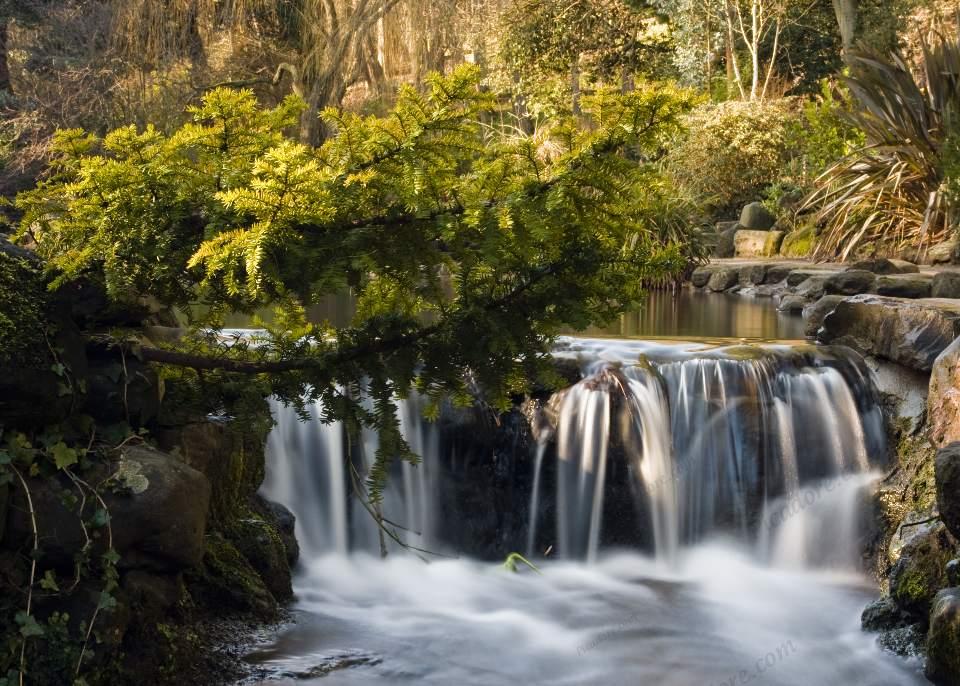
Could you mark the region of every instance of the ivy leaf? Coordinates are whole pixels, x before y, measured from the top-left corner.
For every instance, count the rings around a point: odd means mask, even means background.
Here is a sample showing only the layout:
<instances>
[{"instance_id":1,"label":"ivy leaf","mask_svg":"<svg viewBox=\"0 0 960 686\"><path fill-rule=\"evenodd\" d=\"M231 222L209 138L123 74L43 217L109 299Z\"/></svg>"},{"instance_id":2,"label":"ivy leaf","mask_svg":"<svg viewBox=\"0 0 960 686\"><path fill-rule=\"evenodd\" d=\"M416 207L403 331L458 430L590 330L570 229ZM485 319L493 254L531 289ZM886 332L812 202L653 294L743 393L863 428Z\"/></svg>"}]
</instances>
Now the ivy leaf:
<instances>
[{"instance_id":1,"label":"ivy leaf","mask_svg":"<svg viewBox=\"0 0 960 686\"><path fill-rule=\"evenodd\" d=\"M111 548L102 557L105 563L111 565L115 565L119 562L120 558L119 554L115 550Z\"/></svg>"},{"instance_id":2,"label":"ivy leaf","mask_svg":"<svg viewBox=\"0 0 960 686\"><path fill-rule=\"evenodd\" d=\"M20 611L15 616L15 620L20 628L20 634L25 638L44 635L43 627L38 624L34 616L28 614L24 611Z\"/></svg>"},{"instance_id":3,"label":"ivy leaf","mask_svg":"<svg viewBox=\"0 0 960 686\"><path fill-rule=\"evenodd\" d=\"M58 470L63 470L77 463L78 459L77 451L69 447L61 441L54 445L51 451L54 461Z\"/></svg>"},{"instance_id":4,"label":"ivy leaf","mask_svg":"<svg viewBox=\"0 0 960 686\"><path fill-rule=\"evenodd\" d=\"M40 587L45 590L59 592L60 590L55 577L53 570L47 570L40 582Z\"/></svg>"},{"instance_id":5,"label":"ivy leaf","mask_svg":"<svg viewBox=\"0 0 960 686\"><path fill-rule=\"evenodd\" d=\"M91 523L94 528L103 528L109 523L110 519L109 512L102 508L98 508L95 512L91 520Z\"/></svg>"},{"instance_id":6,"label":"ivy leaf","mask_svg":"<svg viewBox=\"0 0 960 686\"><path fill-rule=\"evenodd\" d=\"M102 591L99 598L98 608L105 611L109 611L113 609L117 606L117 599L106 591Z\"/></svg>"}]
</instances>

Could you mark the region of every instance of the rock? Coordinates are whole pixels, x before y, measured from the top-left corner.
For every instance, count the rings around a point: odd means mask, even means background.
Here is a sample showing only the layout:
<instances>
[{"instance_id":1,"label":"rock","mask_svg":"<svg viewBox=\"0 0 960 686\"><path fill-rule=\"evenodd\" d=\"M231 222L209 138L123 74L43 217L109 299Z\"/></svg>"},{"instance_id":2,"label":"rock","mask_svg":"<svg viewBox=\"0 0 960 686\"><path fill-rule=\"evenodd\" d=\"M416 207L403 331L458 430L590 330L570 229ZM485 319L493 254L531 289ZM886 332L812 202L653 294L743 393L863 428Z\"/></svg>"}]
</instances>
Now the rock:
<instances>
[{"instance_id":1,"label":"rock","mask_svg":"<svg viewBox=\"0 0 960 686\"><path fill-rule=\"evenodd\" d=\"M795 269L789 271L786 277L787 285L791 287L797 287L805 281L811 278L819 276L828 277L836 272L824 269L804 268Z\"/></svg>"},{"instance_id":2,"label":"rock","mask_svg":"<svg viewBox=\"0 0 960 686\"><path fill-rule=\"evenodd\" d=\"M788 276L795 268L790 265L774 263L767 266L765 275L764 284L770 285L780 283L786 280Z\"/></svg>"},{"instance_id":3,"label":"rock","mask_svg":"<svg viewBox=\"0 0 960 686\"><path fill-rule=\"evenodd\" d=\"M883 275L876 278L874 292L880 295L912 299L926 298L930 296L932 276L918 274L900 274L896 275Z\"/></svg>"},{"instance_id":4,"label":"rock","mask_svg":"<svg viewBox=\"0 0 960 686\"><path fill-rule=\"evenodd\" d=\"M741 228L738 221L720 221L715 224L717 234L719 234L734 228Z\"/></svg>"},{"instance_id":5,"label":"rock","mask_svg":"<svg viewBox=\"0 0 960 686\"><path fill-rule=\"evenodd\" d=\"M819 300L825 293L826 284L833 275L826 273L822 274L814 275L804 281L794 289L794 293L804 298L808 301Z\"/></svg>"},{"instance_id":6,"label":"rock","mask_svg":"<svg viewBox=\"0 0 960 686\"><path fill-rule=\"evenodd\" d=\"M888 275L916 273L920 270L917 265L905 260L881 258L874 258L859 261L853 264L850 268L852 270L860 270L869 271L878 275Z\"/></svg>"},{"instance_id":7,"label":"rock","mask_svg":"<svg viewBox=\"0 0 960 686\"><path fill-rule=\"evenodd\" d=\"M957 686L960 682L960 588L949 588L939 592L934 599L930 616L930 627L927 640L927 656L926 675L933 683L945 686Z\"/></svg>"},{"instance_id":8,"label":"rock","mask_svg":"<svg viewBox=\"0 0 960 686\"><path fill-rule=\"evenodd\" d=\"M293 597L291 574L287 548L281 539L274 523L267 521L261 517L246 517L233 523L230 533L230 539L240 553L249 563L251 568L255 571L266 588L277 601L285 601Z\"/></svg>"},{"instance_id":9,"label":"rock","mask_svg":"<svg viewBox=\"0 0 960 686\"><path fill-rule=\"evenodd\" d=\"M927 410L931 441L935 447L941 448L956 441L960 441L960 339L954 341L936 358L931 372L927 402Z\"/></svg>"},{"instance_id":10,"label":"rock","mask_svg":"<svg viewBox=\"0 0 960 686\"><path fill-rule=\"evenodd\" d=\"M211 491L210 483L203 474L171 456L145 446L128 446L123 449L123 458L113 476L108 479L104 496L110 511L113 528L114 545L121 554L121 565L142 567L162 571L190 568L199 564L204 554L204 538ZM131 475L122 479L117 476L125 471Z\"/></svg>"},{"instance_id":11,"label":"rock","mask_svg":"<svg viewBox=\"0 0 960 686\"><path fill-rule=\"evenodd\" d=\"M960 242L956 238L933 245L926 251L926 262L933 264L943 264L953 262L957 257L960 246Z\"/></svg>"},{"instance_id":12,"label":"rock","mask_svg":"<svg viewBox=\"0 0 960 686\"><path fill-rule=\"evenodd\" d=\"M934 298L945 298L960 299L960 272L952 271L945 271L934 274L931 287L931 296Z\"/></svg>"},{"instance_id":13,"label":"rock","mask_svg":"<svg viewBox=\"0 0 960 686\"><path fill-rule=\"evenodd\" d=\"M873 287L876 277L872 272L861 270L848 270L833 274L826 281L824 285L824 292L828 294L855 295L868 292Z\"/></svg>"},{"instance_id":14,"label":"rock","mask_svg":"<svg viewBox=\"0 0 960 686\"><path fill-rule=\"evenodd\" d=\"M817 236L815 226L807 226L786 234L780 248L780 253L783 257L795 259L808 257L812 254L816 244Z\"/></svg>"},{"instance_id":15,"label":"rock","mask_svg":"<svg viewBox=\"0 0 960 686\"><path fill-rule=\"evenodd\" d=\"M795 313L801 313L808 302L807 299L802 296L796 295L786 295L781 297L777 305L777 309L782 312Z\"/></svg>"},{"instance_id":16,"label":"rock","mask_svg":"<svg viewBox=\"0 0 960 686\"><path fill-rule=\"evenodd\" d=\"M299 545L295 535L295 525L296 519L293 513L282 504L257 497L260 504L258 509L264 518L272 523L276 529L281 541L285 547L288 564L291 568L299 559Z\"/></svg>"},{"instance_id":17,"label":"rock","mask_svg":"<svg viewBox=\"0 0 960 686\"><path fill-rule=\"evenodd\" d=\"M729 289L739 284L739 269L727 267L716 270L711 276L707 284L707 289L714 292L721 292Z\"/></svg>"},{"instance_id":18,"label":"rock","mask_svg":"<svg viewBox=\"0 0 960 686\"><path fill-rule=\"evenodd\" d=\"M725 230L718 234L717 239L717 244L714 253L717 258L731 258L735 256L735 245L734 240L736 233L740 230L739 223L735 226Z\"/></svg>"},{"instance_id":19,"label":"rock","mask_svg":"<svg viewBox=\"0 0 960 686\"><path fill-rule=\"evenodd\" d=\"M201 601L210 607L225 608L253 613L261 617L270 618L274 617L277 611L277 602L258 573L244 555L229 541L216 532L207 537L202 573L197 586Z\"/></svg>"},{"instance_id":20,"label":"rock","mask_svg":"<svg viewBox=\"0 0 960 686\"><path fill-rule=\"evenodd\" d=\"M740 274L741 284L745 281L749 284L754 285L761 285L765 283L768 266L766 263L759 263L761 264L747 265L741 268Z\"/></svg>"},{"instance_id":21,"label":"rock","mask_svg":"<svg viewBox=\"0 0 960 686\"><path fill-rule=\"evenodd\" d=\"M951 586L960 586L960 559L954 559L947 564L946 571L948 582Z\"/></svg>"},{"instance_id":22,"label":"rock","mask_svg":"<svg viewBox=\"0 0 960 686\"><path fill-rule=\"evenodd\" d=\"M947 585L946 565L955 556L955 543L943 524L937 525L912 537L903 548L889 575L890 596L901 610L915 620L922 621L928 616L931 604L938 591Z\"/></svg>"},{"instance_id":23,"label":"rock","mask_svg":"<svg viewBox=\"0 0 960 686\"><path fill-rule=\"evenodd\" d=\"M706 286L716 269L716 265L705 265L695 269L691 276L691 283L698 288L702 288Z\"/></svg>"},{"instance_id":24,"label":"rock","mask_svg":"<svg viewBox=\"0 0 960 686\"><path fill-rule=\"evenodd\" d=\"M857 295L843 300L824 320L818 338L820 342L850 346L864 355L871 355L898 363L919 371L930 371L937 357L960 335L960 302L942 299L905 300L875 295Z\"/></svg>"},{"instance_id":25,"label":"rock","mask_svg":"<svg viewBox=\"0 0 960 686\"><path fill-rule=\"evenodd\" d=\"M883 596L866 607L861 616L861 625L864 630L873 632L886 631L902 626L908 622L908 617L899 609L894 601L888 596Z\"/></svg>"},{"instance_id":26,"label":"rock","mask_svg":"<svg viewBox=\"0 0 960 686\"><path fill-rule=\"evenodd\" d=\"M740 219L740 223L745 229L765 231L771 229L776 222L776 218L761 202L754 202L745 206L742 210Z\"/></svg>"},{"instance_id":27,"label":"rock","mask_svg":"<svg viewBox=\"0 0 960 686\"><path fill-rule=\"evenodd\" d=\"M872 373L874 383L877 389L884 397L889 408L899 420L906 423L902 428L908 436L915 434L926 422L927 413L926 409L930 374L907 368L901 365L871 358L865 360ZM932 446L929 451L930 460L932 460Z\"/></svg>"},{"instance_id":28,"label":"rock","mask_svg":"<svg viewBox=\"0 0 960 686\"><path fill-rule=\"evenodd\" d=\"M947 528L955 537L960 538L960 442L954 442L940 449L937 453L935 461L935 475L938 509L942 521Z\"/></svg>"},{"instance_id":29,"label":"rock","mask_svg":"<svg viewBox=\"0 0 960 686\"><path fill-rule=\"evenodd\" d=\"M843 301L846 296L838 295L827 295L822 297L814 303L810 303L803 307L802 313L805 324L805 335L810 338L815 338L822 324L823 319L834 310L838 303Z\"/></svg>"},{"instance_id":30,"label":"rock","mask_svg":"<svg viewBox=\"0 0 960 686\"><path fill-rule=\"evenodd\" d=\"M738 230L734 236L734 252L736 257L771 257L777 255L784 235L781 231Z\"/></svg>"}]
</instances>

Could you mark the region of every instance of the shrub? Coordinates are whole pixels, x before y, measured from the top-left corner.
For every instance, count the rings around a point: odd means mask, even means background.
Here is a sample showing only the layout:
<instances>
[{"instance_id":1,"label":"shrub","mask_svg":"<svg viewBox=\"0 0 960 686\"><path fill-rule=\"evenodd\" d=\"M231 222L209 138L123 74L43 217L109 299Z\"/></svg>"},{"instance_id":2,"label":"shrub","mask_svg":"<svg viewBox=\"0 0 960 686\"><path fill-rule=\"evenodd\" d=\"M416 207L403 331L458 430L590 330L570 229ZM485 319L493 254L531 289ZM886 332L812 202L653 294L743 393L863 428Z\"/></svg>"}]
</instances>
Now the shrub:
<instances>
[{"instance_id":1,"label":"shrub","mask_svg":"<svg viewBox=\"0 0 960 686\"><path fill-rule=\"evenodd\" d=\"M761 103L733 101L701 106L687 117L686 124L688 131L667 156L666 167L682 187L697 196L718 216L735 212L739 206L760 197L763 189L781 176L789 157L791 124L797 117L792 100L783 99Z\"/></svg>"},{"instance_id":2,"label":"shrub","mask_svg":"<svg viewBox=\"0 0 960 686\"><path fill-rule=\"evenodd\" d=\"M902 56L894 54L888 60L867 49L848 56L850 75L846 80L856 102L849 120L865 132L865 145L829 168L820 178L806 205L818 208L826 227L817 251L817 256L847 258L867 250L874 254L896 253L909 245L921 250L952 235L957 225L957 197L950 192L960 120L960 37L941 38L933 49L923 46L922 77L915 76Z\"/></svg>"}]
</instances>

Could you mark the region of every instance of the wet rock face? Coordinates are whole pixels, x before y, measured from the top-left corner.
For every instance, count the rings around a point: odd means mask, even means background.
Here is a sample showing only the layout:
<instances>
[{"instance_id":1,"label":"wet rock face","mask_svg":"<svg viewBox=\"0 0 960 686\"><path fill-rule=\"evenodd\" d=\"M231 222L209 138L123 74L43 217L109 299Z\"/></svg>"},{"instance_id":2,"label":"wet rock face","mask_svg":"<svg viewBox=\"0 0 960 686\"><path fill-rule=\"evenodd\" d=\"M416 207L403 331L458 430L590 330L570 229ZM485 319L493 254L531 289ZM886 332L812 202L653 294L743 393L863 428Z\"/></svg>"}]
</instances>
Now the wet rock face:
<instances>
[{"instance_id":1,"label":"wet rock face","mask_svg":"<svg viewBox=\"0 0 960 686\"><path fill-rule=\"evenodd\" d=\"M735 268L723 268L717 270L711 275L707 284L707 289L711 291L718 292L724 291L739 284L739 270Z\"/></svg>"},{"instance_id":2,"label":"wet rock face","mask_svg":"<svg viewBox=\"0 0 960 686\"><path fill-rule=\"evenodd\" d=\"M903 548L897 561L891 570L889 578L890 588L890 597L899 609L913 620L923 622L928 616L934 597L938 591L947 585L946 566L956 553L956 543L944 525L939 524L923 530L913 536Z\"/></svg>"},{"instance_id":3,"label":"wet rock face","mask_svg":"<svg viewBox=\"0 0 960 686\"><path fill-rule=\"evenodd\" d=\"M931 441L938 448L960 440L960 338L951 344L937 357L931 372L927 402L927 407Z\"/></svg>"},{"instance_id":4,"label":"wet rock face","mask_svg":"<svg viewBox=\"0 0 960 686\"><path fill-rule=\"evenodd\" d=\"M825 295L814 303L810 303L803 307L802 313L805 324L805 335L810 338L815 338L822 324L824 318L834 310L838 304L844 300L846 296L838 295Z\"/></svg>"},{"instance_id":5,"label":"wet rock face","mask_svg":"<svg viewBox=\"0 0 960 686\"><path fill-rule=\"evenodd\" d=\"M895 362L917 371L931 371L936 359L960 334L960 302L940 299L909 300L873 295L858 295L846 299L837 305L833 312L826 316L818 336L818 342L846 345L864 354Z\"/></svg>"},{"instance_id":6,"label":"wet rock face","mask_svg":"<svg viewBox=\"0 0 960 686\"><path fill-rule=\"evenodd\" d=\"M960 442L954 442L938 451L935 462L935 475L938 509L941 519L950 532L956 537L960 539Z\"/></svg>"},{"instance_id":7,"label":"wet rock face","mask_svg":"<svg viewBox=\"0 0 960 686\"><path fill-rule=\"evenodd\" d=\"M909 624L909 619L889 596L883 596L866 607L861 616L861 625L864 630L873 632L888 631Z\"/></svg>"},{"instance_id":8,"label":"wet rock face","mask_svg":"<svg viewBox=\"0 0 960 686\"><path fill-rule=\"evenodd\" d=\"M949 588L939 592L934 600L930 616L930 626L927 643L928 659L926 669L926 676L936 684L947 686L955 686L960 683L960 588Z\"/></svg>"}]
</instances>

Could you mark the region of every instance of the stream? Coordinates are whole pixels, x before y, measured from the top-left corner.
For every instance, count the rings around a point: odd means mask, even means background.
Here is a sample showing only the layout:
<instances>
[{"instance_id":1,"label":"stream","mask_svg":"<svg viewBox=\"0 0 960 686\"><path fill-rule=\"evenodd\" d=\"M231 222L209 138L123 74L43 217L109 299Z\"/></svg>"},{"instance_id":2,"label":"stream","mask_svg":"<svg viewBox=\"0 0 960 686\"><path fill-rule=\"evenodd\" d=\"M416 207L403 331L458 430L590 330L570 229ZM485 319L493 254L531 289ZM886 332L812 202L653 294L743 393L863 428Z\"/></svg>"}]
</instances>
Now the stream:
<instances>
[{"instance_id":1,"label":"stream","mask_svg":"<svg viewBox=\"0 0 960 686\"><path fill-rule=\"evenodd\" d=\"M275 403L276 426L268 441L268 472L262 493L294 511L302 554L296 574L293 621L248 655L262 684L603 684L687 686L734 686L739 684L868 686L926 684L921 664L885 654L859 626L860 612L879 592L864 571L864 550L871 534L866 503L885 466L886 446L879 400L863 361L846 349L817 348L801 342L800 318L778 314L769 302L684 292L678 299L656 293L642 314L625 316L617 325L560 340L555 355L576 360L586 378L540 407L534 434L490 425L465 411L446 407L439 422L425 422L416 395L401 402L401 428L422 463L397 464L381 505L390 530L410 551L382 536L372 517L357 501L354 475L364 473L377 446L374 434L350 441L341 426L299 421L294 412ZM509 552L522 552L537 569L518 561L513 574L502 563Z\"/></svg>"}]
</instances>

